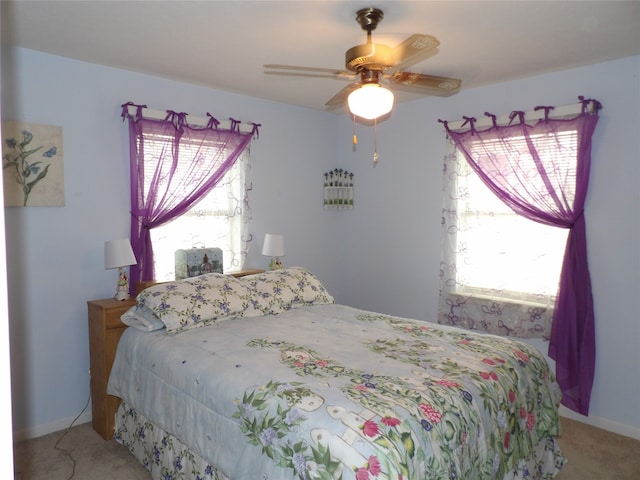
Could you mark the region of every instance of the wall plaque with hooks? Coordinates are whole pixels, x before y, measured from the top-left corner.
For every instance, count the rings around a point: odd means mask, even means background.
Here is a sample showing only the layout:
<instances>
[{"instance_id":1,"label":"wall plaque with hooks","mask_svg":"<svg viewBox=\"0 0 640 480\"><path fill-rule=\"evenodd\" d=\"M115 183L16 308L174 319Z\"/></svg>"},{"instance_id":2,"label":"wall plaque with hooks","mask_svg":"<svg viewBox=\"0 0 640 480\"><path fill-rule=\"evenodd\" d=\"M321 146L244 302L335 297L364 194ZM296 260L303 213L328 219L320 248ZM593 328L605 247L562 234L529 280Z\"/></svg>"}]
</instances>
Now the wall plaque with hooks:
<instances>
[{"instance_id":1,"label":"wall plaque with hooks","mask_svg":"<svg viewBox=\"0 0 640 480\"><path fill-rule=\"evenodd\" d=\"M337 168L324 174L324 208L339 209L349 209L353 208L354 202L354 185L353 180L354 174L342 169Z\"/></svg>"}]
</instances>

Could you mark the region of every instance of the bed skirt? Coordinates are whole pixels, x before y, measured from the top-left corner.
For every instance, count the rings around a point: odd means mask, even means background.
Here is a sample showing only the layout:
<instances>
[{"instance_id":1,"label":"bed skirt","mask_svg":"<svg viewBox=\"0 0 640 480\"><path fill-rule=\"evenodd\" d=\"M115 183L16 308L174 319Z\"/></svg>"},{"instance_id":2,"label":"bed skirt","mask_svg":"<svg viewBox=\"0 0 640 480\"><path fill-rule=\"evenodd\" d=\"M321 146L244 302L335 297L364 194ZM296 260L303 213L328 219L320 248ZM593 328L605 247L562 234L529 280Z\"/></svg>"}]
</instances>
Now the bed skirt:
<instances>
[{"instance_id":1,"label":"bed skirt","mask_svg":"<svg viewBox=\"0 0 640 480\"><path fill-rule=\"evenodd\" d=\"M116 413L114 438L128 449L141 464L150 472L153 480L164 480L168 478L190 480L231 480L197 454L193 452L177 438L149 421L123 401ZM506 475L502 480L544 480L554 478L567 461L553 436L540 441L529 457L520 461L516 469Z\"/></svg>"}]
</instances>

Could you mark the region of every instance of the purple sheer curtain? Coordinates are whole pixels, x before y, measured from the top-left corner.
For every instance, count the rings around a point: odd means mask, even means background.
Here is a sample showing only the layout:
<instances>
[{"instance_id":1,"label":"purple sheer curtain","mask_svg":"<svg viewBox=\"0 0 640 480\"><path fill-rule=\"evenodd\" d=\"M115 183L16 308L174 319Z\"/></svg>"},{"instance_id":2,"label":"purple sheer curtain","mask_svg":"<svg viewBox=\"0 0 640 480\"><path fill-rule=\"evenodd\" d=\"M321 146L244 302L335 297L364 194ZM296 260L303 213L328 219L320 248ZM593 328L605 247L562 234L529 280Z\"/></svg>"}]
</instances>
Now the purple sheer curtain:
<instances>
[{"instance_id":1,"label":"purple sheer curtain","mask_svg":"<svg viewBox=\"0 0 640 480\"><path fill-rule=\"evenodd\" d=\"M152 280L154 276L153 250L150 233L153 228L162 225L183 214L216 186L257 134L259 125L254 124L250 133L240 132L240 122L231 119L231 129L218 129L219 122L208 113L209 121L207 126L191 126L186 121L187 114L168 111L164 120L143 117L146 105L136 105L130 102L122 105L122 117L129 120L131 203L131 244L138 262L130 271L132 294L136 282L140 280Z\"/></svg>"},{"instance_id":2,"label":"purple sheer curtain","mask_svg":"<svg viewBox=\"0 0 640 480\"><path fill-rule=\"evenodd\" d=\"M574 118L549 119L549 112L554 107L536 107L545 111L545 118L530 126L525 123L524 112L512 112L510 125L498 126L495 116L488 114L493 119L493 126L485 130L476 130L474 126L475 119L465 117L470 126L465 132L451 130L444 121L448 134L487 187L492 191L515 212L531 220L569 230L554 312L548 355L556 361L556 376L563 393L562 404L575 411L588 416L595 364L595 341L593 305L587 255L585 222L583 213L589 178L592 135L598 120L597 112L602 107L597 101L580 97L583 112ZM567 149L572 149L576 164L575 182L567 177L567 172L558 160L567 156ZM577 141L567 144L566 132L577 132Z\"/></svg>"}]
</instances>

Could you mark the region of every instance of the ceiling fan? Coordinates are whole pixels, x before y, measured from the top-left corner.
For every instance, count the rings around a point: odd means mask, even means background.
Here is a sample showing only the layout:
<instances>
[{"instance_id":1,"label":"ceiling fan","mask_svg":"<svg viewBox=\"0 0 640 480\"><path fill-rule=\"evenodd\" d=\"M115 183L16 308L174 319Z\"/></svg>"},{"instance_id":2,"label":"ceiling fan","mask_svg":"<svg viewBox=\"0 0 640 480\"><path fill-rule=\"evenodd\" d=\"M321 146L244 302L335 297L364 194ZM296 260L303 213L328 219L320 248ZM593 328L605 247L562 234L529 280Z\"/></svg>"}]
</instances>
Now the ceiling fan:
<instances>
[{"instance_id":1,"label":"ceiling fan","mask_svg":"<svg viewBox=\"0 0 640 480\"><path fill-rule=\"evenodd\" d=\"M402 71L407 67L419 62L434 52L440 43L435 37L423 34L413 34L394 48L381 44L372 43L371 33L383 18L383 12L376 8L366 8L357 11L355 19L367 33L367 43L349 48L345 54L345 70L275 64L264 65L266 74L307 76L359 80L346 86L329 100L325 104L328 109L338 108L347 103L351 112L355 115L368 119L374 119L389 112L393 105L394 95L380 84L381 79L400 88L409 87L410 90L430 95L447 96L457 93L461 86L461 80L453 78L435 76Z\"/></svg>"}]
</instances>

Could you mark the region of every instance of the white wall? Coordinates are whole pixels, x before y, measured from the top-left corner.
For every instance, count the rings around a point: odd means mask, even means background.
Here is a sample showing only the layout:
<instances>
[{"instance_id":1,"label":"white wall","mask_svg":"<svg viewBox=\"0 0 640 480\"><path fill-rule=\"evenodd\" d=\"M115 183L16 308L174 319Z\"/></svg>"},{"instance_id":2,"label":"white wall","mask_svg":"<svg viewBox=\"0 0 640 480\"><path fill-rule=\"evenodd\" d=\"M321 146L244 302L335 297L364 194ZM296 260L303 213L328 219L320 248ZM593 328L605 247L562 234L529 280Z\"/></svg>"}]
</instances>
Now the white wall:
<instances>
[{"instance_id":1,"label":"white wall","mask_svg":"<svg viewBox=\"0 0 640 480\"><path fill-rule=\"evenodd\" d=\"M2 118L63 126L66 203L64 207L6 208L14 426L16 437L35 436L65 427L84 407L89 394L89 365L86 300L113 297L117 272L104 270L103 241L129 235L128 129L120 117L120 105L130 100L160 110L168 108L203 116L208 112L222 120L232 118L260 123L260 137L252 143L254 189L252 194L254 243L247 266L266 267L268 259L260 255L263 236L266 231L280 231L286 236L286 265L305 265L330 284L336 269L326 260L334 248L331 221L322 208L322 179L334 151L329 136L333 118L319 112L221 92L61 58L22 49L6 51L2 58ZM80 420L91 419L88 410Z\"/></svg>"},{"instance_id":2,"label":"white wall","mask_svg":"<svg viewBox=\"0 0 640 480\"><path fill-rule=\"evenodd\" d=\"M119 119L120 105L129 100L157 109L167 108L261 123L260 139L253 142L254 178L252 231L256 245L250 253L249 266L264 267L268 260L258 254L265 231L281 231L286 238L286 265L306 265L320 277L339 302L367 309L431 320L435 317L438 285L441 174L444 134L437 118L452 119L489 110L499 113L540 105L574 103L578 94L598 98L605 106L596 132L591 187L586 212L598 337L598 359L592 406L595 421L613 429L628 425L634 434L640 427L637 406L640 373L638 353L638 324L631 299L640 289L638 257L638 216L630 208L638 205L639 57L506 84L464 91L451 98L430 98L397 106L391 118L378 126L379 165L372 168L373 129L358 125L358 151L352 152L351 137L352 125L348 117L308 110L65 59L18 48L2 55L2 116L6 118L63 126L66 194L66 207L5 208L7 237L14 422L17 437L34 436L65 427L83 407L88 397L88 354L86 300L111 296L116 273L103 270L103 241L129 234L127 126ZM348 211L327 211L322 208L321 174L337 166L355 172L355 209Z\"/></svg>"},{"instance_id":3,"label":"white wall","mask_svg":"<svg viewBox=\"0 0 640 480\"><path fill-rule=\"evenodd\" d=\"M640 56L626 59L482 88L464 90L450 98L432 98L397 106L389 120L381 124L378 131L379 165L371 169L372 131L361 127L357 154L346 142L337 142L338 158L345 158L345 168L353 168L356 175L356 207L341 224L341 238L348 242L341 265L341 300L354 306L394 314L434 320L437 312L442 168L445 134L439 120L462 120L462 115L482 117L485 111L502 114L515 110L530 110L539 105L561 105L577 103L579 95L598 99L603 105L593 141L590 189L586 203L587 240L596 319L597 359L589 419L563 411L569 416L640 439L640 347L640 324L636 302L640 289L640 187ZM342 117L340 131L350 133L352 126L348 119ZM546 353L549 344L540 340L531 343Z\"/></svg>"}]
</instances>

